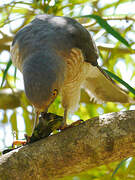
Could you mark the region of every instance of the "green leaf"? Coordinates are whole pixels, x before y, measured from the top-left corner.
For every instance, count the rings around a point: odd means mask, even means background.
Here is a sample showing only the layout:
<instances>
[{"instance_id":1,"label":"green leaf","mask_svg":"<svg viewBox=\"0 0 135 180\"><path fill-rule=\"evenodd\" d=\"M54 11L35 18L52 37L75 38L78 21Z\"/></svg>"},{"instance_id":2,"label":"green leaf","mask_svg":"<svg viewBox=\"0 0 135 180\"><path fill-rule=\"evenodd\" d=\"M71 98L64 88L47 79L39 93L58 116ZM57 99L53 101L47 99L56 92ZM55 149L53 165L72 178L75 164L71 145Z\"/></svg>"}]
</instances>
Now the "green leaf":
<instances>
[{"instance_id":1,"label":"green leaf","mask_svg":"<svg viewBox=\"0 0 135 180\"><path fill-rule=\"evenodd\" d=\"M4 110L4 114L3 118L2 123L4 123L4 124L8 122L7 112L5 111Z\"/></svg>"},{"instance_id":2,"label":"green leaf","mask_svg":"<svg viewBox=\"0 0 135 180\"><path fill-rule=\"evenodd\" d=\"M14 84L16 82L16 78L17 68L15 66L14 73Z\"/></svg>"},{"instance_id":3,"label":"green leaf","mask_svg":"<svg viewBox=\"0 0 135 180\"><path fill-rule=\"evenodd\" d=\"M117 166L114 171L112 175L112 179L114 176L122 165L129 159L127 158L123 160L117 165Z\"/></svg>"},{"instance_id":4,"label":"green leaf","mask_svg":"<svg viewBox=\"0 0 135 180\"><path fill-rule=\"evenodd\" d=\"M17 121L17 115L16 111L14 111L10 118L11 125L12 127L12 131L15 131L16 133L16 139L18 139L18 134Z\"/></svg>"},{"instance_id":5,"label":"green leaf","mask_svg":"<svg viewBox=\"0 0 135 180\"><path fill-rule=\"evenodd\" d=\"M15 7L12 11L12 13L25 14L28 12L28 9L21 7Z\"/></svg>"},{"instance_id":6,"label":"green leaf","mask_svg":"<svg viewBox=\"0 0 135 180\"><path fill-rule=\"evenodd\" d=\"M121 36L119 32L118 32L108 24L106 20L102 19L100 16L96 15L92 14L94 15L89 15L79 16L79 18L92 18L96 20L99 25L103 28L109 33L117 39L128 47L130 47L130 46L126 39Z\"/></svg>"},{"instance_id":7,"label":"green leaf","mask_svg":"<svg viewBox=\"0 0 135 180\"><path fill-rule=\"evenodd\" d=\"M135 95L135 89L133 88L127 83L118 77L118 76L111 72L105 69L103 69L108 75L120 83L124 86L132 93Z\"/></svg>"},{"instance_id":8,"label":"green leaf","mask_svg":"<svg viewBox=\"0 0 135 180\"><path fill-rule=\"evenodd\" d=\"M6 77L7 73L9 69L12 64L12 61L10 59L7 64L6 69L5 68L3 76L1 86L2 87Z\"/></svg>"},{"instance_id":9,"label":"green leaf","mask_svg":"<svg viewBox=\"0 0 135 180\"><path fill-rule=\"evenodd\" d=\"M23 110L23 116L25 123L25 130L28 135L31 135L32 131L32 126L29 116L28 112L24 109Z\"/></svg>"}]
</instances>

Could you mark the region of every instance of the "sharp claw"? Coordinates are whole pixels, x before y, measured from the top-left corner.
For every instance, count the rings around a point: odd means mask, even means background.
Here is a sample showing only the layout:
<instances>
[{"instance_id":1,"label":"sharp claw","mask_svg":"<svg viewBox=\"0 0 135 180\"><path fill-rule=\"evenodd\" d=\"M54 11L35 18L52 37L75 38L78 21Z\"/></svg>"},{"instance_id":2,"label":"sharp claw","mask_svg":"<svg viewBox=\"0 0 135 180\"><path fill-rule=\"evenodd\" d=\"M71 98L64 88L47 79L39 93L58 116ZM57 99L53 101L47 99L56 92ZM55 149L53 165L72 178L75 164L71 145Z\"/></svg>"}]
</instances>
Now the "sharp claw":
<instances>
[{"instance_id":1,"label":"sharp claw","mask_svg":"<svg viewBox=\"0 0 135 180\"><path fill-rule=\"evenodd\" d=\"M80 124L84 122L84 121L80 119L81 120L78 120L72 123L71 126L75 126Z\"/></svg>"},{"instance_id":2,"label":"sharp claw","mask_svg":"<svg viewBox=\"0 0 135 180\"><path fill-rule=\"evenodd\" d=\"M60 127L60 130L64 130L78 125L84 122L83 120L79 120L75 122L73 122L73 123L69 125L65 124Z\"/></svg>"},{"instance_id":3,"label":"sharp claw","mask_svg":"<svg viewBox=\"0 0 135 180\"><path fill-rule=\"evenodd\" d=\"M29 136L26 134L24 134L26 140L26 144L31 142L30 141L31 136Z\"/></svg>"},{"instance_id":4,"label":"sharp claw","mask_svg":"<svg viewBox=\"0 0 135 180\"><path fill-rule=\"evenodd\" d=\"M65 124L63 125L58 129L62 130L66 129L70 126L66 124L65 126Z\"/></svg>"},{"instance_id":5,"label":"sharp claw","mask_svg":"<svg viewBox=\"0 0 135 180\"><path fill-rule=\"evenodd\" d=\"M19 146L22 145L23 146L27 143L26 140L15 140L12 144L13 149L15 146Z\"/></svg>"},{"instance_id":6,"label":"sharp claw","mask_svg":"<svg viewBox=\"0 0 135 180\"><path fill-rule=\"evenodd\" d=\"M29 136L26 134L24 134L26 140L17 140L13 141L12 146L13 149L15 146L23 146L29 143L30 141L30 136Z\"/></svg>"}]
</instances>

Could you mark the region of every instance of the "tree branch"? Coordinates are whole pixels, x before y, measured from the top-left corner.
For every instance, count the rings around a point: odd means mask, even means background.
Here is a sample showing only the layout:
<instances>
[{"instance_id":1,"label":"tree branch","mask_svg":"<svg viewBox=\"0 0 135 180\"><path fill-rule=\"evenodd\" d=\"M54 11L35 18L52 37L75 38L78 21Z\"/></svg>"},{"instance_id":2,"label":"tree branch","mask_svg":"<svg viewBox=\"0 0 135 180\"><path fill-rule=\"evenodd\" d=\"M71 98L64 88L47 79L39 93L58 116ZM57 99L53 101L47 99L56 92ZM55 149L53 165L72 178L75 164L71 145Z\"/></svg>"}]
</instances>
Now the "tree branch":
<instances>
[{"instance_id":1,"label":"tree branch","mask_svg":"<svg viewBox=\"0 0 135 180\"><path fill-rule=\"evenodd\" d=\"M107 51L111 51L112 53L125 54L135 54L135 49L124 48L120 47L115 47L115 45L106 43L96 43L98 49L100 50Z\"/></svg>"},{"instance_id":2,"label":"tree branch","mask_svg":"<svg viewBox=\"0 0 135 180\"><path fill-rule=\"evenodd\" d=\"M18 107L21 106L21 97L23 96L27 97L24 95L24 91L20 90L14 90L14 94L10 88L6 88L8 89L1 89L0 94L0 109L6 110L7 109L13 109ZM86 92L83 90L82 89L80 102L89 103L90 103L90 99ZM29 103L28 100L27 102Z\"/></svg>"},{"instance_id":3,"label":"tree branch","mask_svg":"<svg viewBox=\"0 0 135 180\"><path fill-rule=\"evenodd\" d=\"M0 109L6 110L7 109L13 109L18 107L22 105L21 104L20 98L23 94L24 92L20 90L17 90L13 93L11 89L7 88L8 89L2 89L0 92Z\"/></svg>"},{"instance_id":4,"label":"tree branch","mask_svg":"<svg viewBox=\"0 0 135 180\"><path fill-rule=\"evenodd\" d=\"M131 16L113 16L107 17L103 17L104 20L122 20L131 21L135 21L135 17L133 15Z\"/></svg>"},{"instance_id":5,"label":"tree branch","mask_svg":"<svg viewBox=\"0 0 135 180\"><path fill-rule=\"evenodd\" d=\"M120 20L131 21L135 21L135 17L133 15L131 16L114 16L106 17L102 17L102 19L107 20ZM87 28L94 26L94 25L98 23L95 21L94 22L90 23L92 22L83 24L84 27Z\"/></svg>"},{"instance_id":6,"label":"tree branch","mask_svg":"<svg viewBox=\"0 0 135 180\"><path fill-rule=\"evenodd\" d=\"M1 45L0 43L0 52L2 52L4 50L10 51L10 46L8 45L3 44Z\"/></svg>"},{"instance_id":7,"label":"tree branch","mask_svg":"<svg viewBox=\"0 0 135 180\"><path fill-rule=\"evenodd\" d=\"M127 111L123 112L113 113L103 115L89 120L75 127L70 128L52 136L46 138L34 143L13 151L7 154L1 156L0 161L0 179L5 180L9 179L12 180L14 179L19 180L27 179L31 180L36 179L45 180L50 180L60 178L65 176L74 174L82 172L92 168L128 157L135 155L135 111Z\"/></svg>"}]
</instances>

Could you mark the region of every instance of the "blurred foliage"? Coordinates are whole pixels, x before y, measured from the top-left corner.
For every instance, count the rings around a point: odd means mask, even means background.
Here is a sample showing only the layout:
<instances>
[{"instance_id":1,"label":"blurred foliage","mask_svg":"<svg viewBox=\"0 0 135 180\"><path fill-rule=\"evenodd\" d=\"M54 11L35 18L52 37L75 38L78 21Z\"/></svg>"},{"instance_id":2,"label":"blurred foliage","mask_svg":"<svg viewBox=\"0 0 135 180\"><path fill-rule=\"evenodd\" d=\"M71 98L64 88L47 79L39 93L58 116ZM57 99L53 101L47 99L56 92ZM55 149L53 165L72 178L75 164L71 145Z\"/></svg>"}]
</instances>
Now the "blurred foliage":
<instances>
[{"instance_id":1,"label":"blurred foliage","mask_svg":"<svg viewBox=\"0 0 135 180\"><path fill-rule=\"evenodd\" d=\"M7 89L11 89L11 91L14 95L15 87L20 88L18 83L21 76L11 64L9 53L11 41L18 30L30 22L36 15L45 13L63 16L63 15L68 16L73 18L80 17L76 19L89 30L96 42L99 48L99 54L100 56L99 61L100 65L107 69L121 78L131 85L134 85L135 79L135 72L134 68L135 64L134 58L135 48L134 35L135 37L135 14L131 11L132 3L135 7L134 1L130 0L115 0L111 1L97 0L23 0L25 1L17 0L1 0L0 3L0 84L4 85L0 88L0 92ZM23 93L19 98L21 106L15 109L10 108L10 110L7 108L0 109L0 145L2 149L11 144L14 137L14 131L16 134L16 138L22 138L24 133L31 134L34 121L34 111ZM108 165L101 166L71 177L66 177L61 180L106 180L111 179L116 180L123 179L135 179L135 159L132 158L125 161L112 163ZM69 123L71 123L73 119L80 118L85 120L92 117L97 116L100 114L132 109L135 107L128 104L116 104L107 102L101 105L92 103L81 103L75 116L70 117ZM63 110L60 104L61 100L59 96L49 109L49 111L63 116ZM130 48L126 47L130 44Z\"/></svg>"}]
</instances>

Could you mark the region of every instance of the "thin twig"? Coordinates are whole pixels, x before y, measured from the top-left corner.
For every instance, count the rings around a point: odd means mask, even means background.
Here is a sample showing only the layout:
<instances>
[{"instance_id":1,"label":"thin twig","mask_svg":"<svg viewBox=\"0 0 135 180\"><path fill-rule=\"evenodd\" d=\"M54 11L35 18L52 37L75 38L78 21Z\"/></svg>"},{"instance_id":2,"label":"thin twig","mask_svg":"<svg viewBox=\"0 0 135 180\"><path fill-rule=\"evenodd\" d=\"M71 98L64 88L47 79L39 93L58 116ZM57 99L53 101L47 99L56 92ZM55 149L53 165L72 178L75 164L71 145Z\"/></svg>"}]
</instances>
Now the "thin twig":
<instances>
[{"instance_id":1,"label":"thin twig","mask_svg":"<svg viewBox=\"0 0 135 180\"><path fill-rule=\"evenodd\" d=\"M132 15L132 17L130 16L122 16L124 17L116 16L113 16L109 17L102 17L102 19L107 20L122 20L131 21L135 21L135 19ZM96 21L92 23L88 23L82 25L86 28L88 28L94 26L96 23Z\"/></svg>"}]
</instances>

